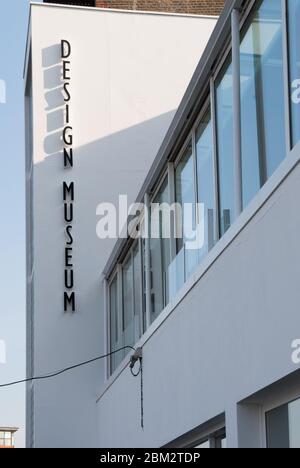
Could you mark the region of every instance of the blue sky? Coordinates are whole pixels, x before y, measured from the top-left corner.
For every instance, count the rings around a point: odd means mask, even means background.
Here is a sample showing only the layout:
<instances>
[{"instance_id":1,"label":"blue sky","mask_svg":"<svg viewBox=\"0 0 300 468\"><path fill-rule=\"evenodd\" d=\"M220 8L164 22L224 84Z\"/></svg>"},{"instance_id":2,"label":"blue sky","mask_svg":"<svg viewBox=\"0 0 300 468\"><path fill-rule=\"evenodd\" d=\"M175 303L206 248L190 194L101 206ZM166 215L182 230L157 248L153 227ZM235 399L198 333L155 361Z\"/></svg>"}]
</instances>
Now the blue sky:
<instances>
[{"instance_id":1,"label":"blue sky","mask_svg":"<svg viewBox=\"0 0 300 468\"><path fill-rule=\"evenodd\" d=\"M24 182L24 139L23 94L23 66L29 10L29 0L2 1L0 5L0 154L1 161L0 180L0 213L1 217L0 242L0 351L4 341L6 349L6 364L1 363L0 353L0 383L25 377L25 205ZM19 386L14 388L0 389L0 425L17 426L21 428L17 438L17 446L24 446L25 401L24 386Z\"/></svg>"}]
</instances>

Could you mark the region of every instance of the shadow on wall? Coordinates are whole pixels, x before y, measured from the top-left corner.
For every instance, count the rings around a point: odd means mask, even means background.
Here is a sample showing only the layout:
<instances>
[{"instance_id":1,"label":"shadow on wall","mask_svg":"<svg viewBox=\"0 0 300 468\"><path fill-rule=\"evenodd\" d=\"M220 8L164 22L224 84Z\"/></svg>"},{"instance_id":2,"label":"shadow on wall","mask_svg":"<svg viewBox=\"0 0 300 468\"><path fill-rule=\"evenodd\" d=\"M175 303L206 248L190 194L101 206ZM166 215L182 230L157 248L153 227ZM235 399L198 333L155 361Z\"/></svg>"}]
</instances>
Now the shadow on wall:
<instances>
[{"instance_id":1,"label":"shadow on wall","mask_svg":"<svg viewBox=\"0 0 300 468\"><path fill-rule=\"evenodd\" d=\"M44 141L44 150L47 155L58 154L62 149L62 140L61 136L65 118L62 74L61 51L61 46L58 44L45 48L42 52L42 62L44 78L45 100L46 104L45 111L47 114L47 135Z\"/></svg>"},{"instance_id":2,"label":"shadow on wall","mask_svg":"<svg viewBox=\"0 0 300 468\"><path fill-rule=\"evenodd\" d=\"M60 43L42 50L42 61L44 69L45 107L47 114L47 132L44 142L45 159L34 166L34 193L39 195L35 202L35 271L40 271L37 276L39 296L43 298L43 310L39 311L39 319L48 321L50 313L57 317L64 315L63 306L66 234L64 218L63 181L74 182L75 190L73 232L74 240L73 250L74 278L76 294L76 311L80 313L84 310L84 326L90 328L86 336L91 338L104 329L103 314L98 314L102 307L101 274L116 241L115 239L99 240L96 235L96 225L99 220L96 215L96 209L100 202L109 202L118 206L119 194L127 194L129 203L134 202L155 157L175 112L169 112L80 147L76 147L76 133L80 132L80 128L73 128L74 143L73 147L74 167L69 169L64 168L62 136L65 118L65 105L62 84L62 72ZM72 362L72 343L68 344L61 331L61 338L64 342L66 361ZM83 343L78 329L69 328L68 333L78 333L78 343ZM54 341L46 353L51 356ZM83 352L83 359L92 357ZM71 121L75 110L71 108ZM92 319L88 320L89 315L98 317ZM101 352L105 348L101 340ZM46 310L52 307L54 311Z\"/></svg>"},{"instance_id":3,"label":"shadow on wall","mask_svg":"<svg viewBox=\"0 0 300 468\"><path fill-rule=\"evenodd\" d=\"M100 273L105 264L108 254L114 243L96 239L96 208L99 203L104 202L117 203L119 194L127 194L130 202L134 202L155 157L162 141L174 115L174 110L159 116L80 147L76 147L76 132L81 130L74 128L74 167L66 170L63 163L63 142L62 135L66 118L62 76L61 47L59 43L46 48L42 52L42 60L44 79L45 98L47 118L47 134L44 140L44 150L46 157L36 168L38 175L37 180L44 203L40 205L44 211L44 206L56 206L57 210L53 209L53 215L49 212L47 218L47 228L49 224L49 217L57 214L61 219L60 224L63 225L63 206L61 184L64 180L72 179L76 184L74 211L78 243L81 238L84 242L84 250L87 255L86 266L90 265L91 255ZM43 213L37 213L37 219L43 219ZM74 111L70 102L71 112L71 123ZM99 251L99 259L95 258L95 253Z\"/></svg>"}]
</instances>

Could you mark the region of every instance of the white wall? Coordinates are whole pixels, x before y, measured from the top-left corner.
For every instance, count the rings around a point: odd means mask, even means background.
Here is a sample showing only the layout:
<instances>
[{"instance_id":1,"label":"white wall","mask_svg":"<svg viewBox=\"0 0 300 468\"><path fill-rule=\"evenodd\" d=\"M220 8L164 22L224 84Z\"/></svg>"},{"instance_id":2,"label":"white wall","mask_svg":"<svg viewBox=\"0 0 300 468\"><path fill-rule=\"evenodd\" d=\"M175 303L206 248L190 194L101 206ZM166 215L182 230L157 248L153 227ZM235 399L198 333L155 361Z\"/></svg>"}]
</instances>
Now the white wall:
<instances>
[{"instance_id":1,"label":"white wall","mask_svg":"<svg viewBox=\"0 0 300 468\"><path fill-rule=\"evenodd\" d=\"M113 241L99 241L96 236L96 206L103 201L116 201L119 194L128 194L130 201L134 200L142 184L214 26L216 20L212 18L130 13L33 4L31 8L33 97L33 210L34 280L33 318L34 375L44 374L94 357L105 352L105 333L101 273L114 245ZM96 399L104 380L104 362L34 385L34 446L39 447L80 447L97 446L105 441L102 427L99 435ZM65 227L63 217L62 184L65 179L75 181L74 266L77 306L75 315L63 313ZM63 105L61 89L60 39L68 39L72 43L70 119L73 127L74 143L74 167L67 176L63 167L62 150ZM111 428L108 419L103 425ZM28 319L29 324L31 311L29 306ZM30 361L30 342L28 360Z\"/></svg>"},{"instance_id":2,"label":"white wall","mask_svg":"<svg viewBox=\"0 0 300 468\"><path fill-rule=\"evenodd\" d=\"M299 281L300 275L299 248L300 214L299 206L300 192L300 146L298 146L298 163L296 167L234 240L175 308L169 307L170 314L153 333L139 343L143 345L144 403L144 431L140 425L140 378L133 379L127 366L104 392L98 403L98 419L100 427L100 446L105 447L160 447L225 412L229 447L246 446L263 446L266 432L251 434L251 430L257 423L253 404L248 407L237 407L240 402L300 368L291 361L292 342L300 336L300 315L299 311L300 295ZM294 389L290 384L284 387L287 400L300 397L299 383ZM275 175L268 182L263 190L267 191L273 182ZM261 192L252 203L253 207L262 197ZM231 236L234 225L221 242ZM249 419L249 407L255 414Z\"/></svg>"}]
</instances>

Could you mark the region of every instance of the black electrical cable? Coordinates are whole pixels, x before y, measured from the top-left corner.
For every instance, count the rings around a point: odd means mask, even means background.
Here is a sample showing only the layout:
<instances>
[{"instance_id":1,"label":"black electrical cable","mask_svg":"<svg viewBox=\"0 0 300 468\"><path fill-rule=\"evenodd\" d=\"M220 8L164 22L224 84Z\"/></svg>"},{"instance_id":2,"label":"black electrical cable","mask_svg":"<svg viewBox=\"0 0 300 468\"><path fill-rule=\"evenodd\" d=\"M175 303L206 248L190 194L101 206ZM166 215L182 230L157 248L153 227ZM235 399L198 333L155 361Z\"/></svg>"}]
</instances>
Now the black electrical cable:
<instances>
[{"instance_id":1,"label":"black electrical cable","mask_svg":"<svg viewBox=\"0 0 300 468\"><path fill-rule=\"evenodd\" d=\"M140 359L139 369L137 373L134 372L132 367L130 367L131 373L134 377L138 377L141 372L142 366L142 362Z\"/></svg>"},{"instance_id":2,"label":"black electrical cable","mask_svg":"<svg viewBox=\"0 0 300 468\"><path fill-rule=\"evenodd\" d=\"M115 354L123 350L127 349L131 349L132 351L136 351L134 347L130 346L125 346L109 353L95 358L78 364L73 366L68 367L54 373L45 375L45 376L34 377L9 383L5 384L1 384L0 387L1 388L13 386L20 384L25 383L53 378L74 369L87 365Z\"/></svg>"},{"instance_id":3,"label":"black electrical cable","mask_svg":"<svg viewBox=\"0 0 300 468\"><path fill-rule=\"evenodd\" d=\"M141 428L144 429L144 397L143 378L143 362L141 357L139 360L139 368L138 372L135 373L132 366L130 366L131 374L135 377L139 377L137 376L141 375L140 386L140 401L141 421Z\"/></svg>"}]
</instances>

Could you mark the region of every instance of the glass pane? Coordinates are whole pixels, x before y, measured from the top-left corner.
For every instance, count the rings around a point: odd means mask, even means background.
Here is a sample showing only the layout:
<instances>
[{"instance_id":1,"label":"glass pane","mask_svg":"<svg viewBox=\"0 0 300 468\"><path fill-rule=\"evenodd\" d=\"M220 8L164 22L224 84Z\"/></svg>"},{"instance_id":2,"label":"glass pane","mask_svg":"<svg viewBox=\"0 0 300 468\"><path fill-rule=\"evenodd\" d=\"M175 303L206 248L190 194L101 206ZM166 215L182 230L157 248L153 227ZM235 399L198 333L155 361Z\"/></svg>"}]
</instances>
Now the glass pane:
<instances>
[{"instance_id":1,"label":"glass pane","mask_svg":"<svg viewBox=\"0 0 300 468\"><path fill-rule=\"evenodd\" d=\"M210 444L208 440L207 440L196 446L194 447L197 448L204 449L208 449L210 448Z\"/></svg>"},{"instance_id":2,"label":"glass pane","mask_svg":"<svg viewBox=\"0 0 300 468\"><path fill-rule=\"evenodd\" d=\"M143 316L143 298L142 275L142 268L140 250L138 244L134 250L133 254L134 270L134 310L135 338L135 342L137 342L141 335L141 320Z\"/></svg>"},{"instance_id":3,"label":"glass pane","mask_svg":"<svg viewBox=\"0 0 300 468\"><path fill-rule=\"evenodd\" d=\"M241 109L242 143L243 198L243 206L247 205L260 188L272 174L284 158L286 150L285 145L284 96L282 38L282 19L281 0L266 0L259 2L250 19L251 23L246 30L240 48L241 76Z\"/></svg>"},{"instance_id":4,"label":"glass pane","mask_svg":"<svg viewBox=\"0 0 300 468\"><path fill-rule=\"evenodd\" d=\"M146 287L147 281L146 261L145 263L146 255L146 244L144 236L142 239L142 269L143 273L142 278L143 300L143 332L147 331L146 330L147 325L146 312L146 295L147 291Z\"/></svg>"},{"instance_id":5,"label":"glass pane","mask_svg":"<svg viewBox=\"0 0 300 468\"><path fill-rule=\"evenodd\" d=\"M300 448L300 399L296 401L289 404L288 412L289 414L289 430L290 448Z\"/></svg>"},{"instance_id":6,"label":"glass pane","mask_svg":"<svg viewBox=\"0 0 300 468\"><path fill-rule=\"evenodd\" d=\"M291 106L292 142L294 146L300 140L300 49L299 36L298 34L300 30L300 0L288 0L288 16L289 38L290 75L290 84Z\"/></svg>"},{"instance_id":7,"label":"glass pane","mask_svg":"<svg viewBox=\"0 0 300 468\"><path fill-rule=\"evenodd\" d=\"M123 345L121 339L119 335L119 321L118 298L118 284L117 277L115 277L111 284L110 289L110 331L111 351L121 348ZM111 371L113 372L121 362L123 357L124 357L124 353L121 351L111 356Z\"/></svg>"},{"instance_id":8,"label":"glass pane","mask_svg":"<svg viewBox=\"0 0 300 468\"><path fill-rule=\"evenodd\" d=\"M134 316L133 277L133 265L131 256L128 261L124 264L123 269L123 319L124 341L125 345L133 346L135 344L134 323Z\"/></svg>"},{"instance_id":9,"label":"glass pane","mask_svg":"<svg viewBox=\"0 0 300 468\"><path fill-rule=\"evenodd\" d=\"M202 259L205 255L213 246L215 241L214 226L214 207L215 203L214 192L213 150L212 145L212 128L210 111L208 111L202 120L196 132L196 143L197 165L198 197L198 201L201 205L201 211L204 216L204 232L203 245L199 252L199 259Z\"/></svg>"},{"instance_id":10,"label":"glass pane","mask_svg":"<svg viewBox=\"0 0 300 468\"><path fill-rule=\"evenodd\" d=\"M227 447L227 439L226 437L222 439L221 442L221 448L226 449Z\"/></svg>"},{"instance_id":11,"label":"glass pane","mask_svg":"<svg viewBox=\"0 0 300 468\"><path fill-rule=\"evenodd\" d=\"M166 231L166 223L170 222L169 217L163 217L162 211L159 212L159 219L152 211L151 216L151 232L156 232L156 237L151 236L150 244L151 264L151 296L152 300L151 321L153 321L161 312L167 304L169 300L168 293L169 289L168 282L168 269L170 261L170 236ZM152 203L161 207L161 204L168 203L169 205L169 195L168 182L166 179ZM153 225L158 221L159 226Z\"/></svg>"},{"instance_id":12,"label":"glass pane","mask_svg":"<svg viewBox=\"0 0 300 468\"><path fill-rule=\"evenodd\" d=\"M218 166L219 180L220 229L220 234L223 235L228 229L234 220L235 215L234 210L234 171L233 148L233 128L232 105L233 96L232 89L232 66L227 63L223 71L220 75L216 82L216 107L217 129Z\"/></svg>"},{"instance_id":13,"label":"glass pane","mask_svg":"<svg viewBox=\"0 0 300 468\"><path fill-rule=\"evenodd\" d=\"M289 404L286 404L267 413L266 417L267 425L267 436L268 448L300 448L300 399L299 399Z\"/></svg>"},{"instance_id":14,"label":"glass pane","mask_svg":"<svg viewBox=\"0 0 300 468\"><path fill-rule=\"evenodd\" d=\"M289 426L288 409L288 405L284 405L271 411L267 413L266 417L267 431L267 444L268 448L289 448Z\"/></svg>"},{"instance_id":15,"label":"glass pane","mask_svg":"<svg viewBox=\"0 0 300 468\"><path fill-rule=\"evenodd\" d=\"M183 236L177 242L177 251L178 253L188 241L190 242L195 241L196 237L195 235L196 229L196 211L195 188L195 179L194 164L192 148L192 143L190 142L187 147L176 169L176 202L180 204L182 208L182 218ZM185 254L185 263L186 279L190 276L195 269L198 263L198 251L186 249Z\"/></svg>"}]
</instances>

